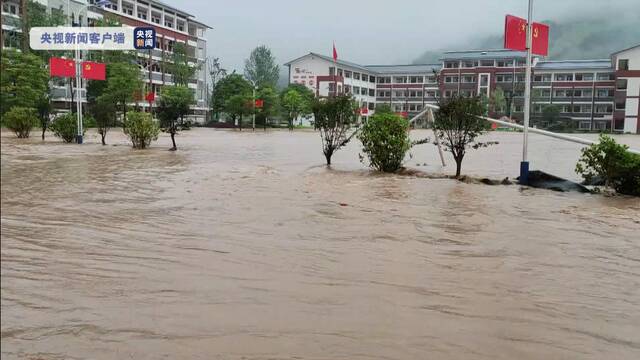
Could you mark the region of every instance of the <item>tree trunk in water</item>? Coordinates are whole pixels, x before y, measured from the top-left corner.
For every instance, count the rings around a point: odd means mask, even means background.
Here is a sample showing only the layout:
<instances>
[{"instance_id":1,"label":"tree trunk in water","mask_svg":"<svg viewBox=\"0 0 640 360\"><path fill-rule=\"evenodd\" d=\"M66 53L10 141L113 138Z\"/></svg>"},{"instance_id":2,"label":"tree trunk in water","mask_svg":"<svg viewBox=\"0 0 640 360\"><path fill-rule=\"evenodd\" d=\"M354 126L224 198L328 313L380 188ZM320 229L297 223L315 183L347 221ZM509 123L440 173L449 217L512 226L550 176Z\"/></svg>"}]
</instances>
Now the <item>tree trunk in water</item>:
<instances>
[{"instance_id":1,"label":"tree trunk in water","mask_svg":"<svg viewBox=\"0 0 640 360\"><path fill-rule=\"evenodd\" d=\"M126 120L126 102L123 102L123 123L124 125L124 121Z\"/></svg>"},{"instance_id":2,"label":"tree trunk in water","mask_svg":"<svg viewBox=\"0 0 640 360\"><path fill-rule=\"evenodd\" d=\"M457 158L455 159L456 163L456 178L459 178L461 174L461 170L462 158L459 159Z\"/></svg>"},{"instance_id":3,"label":"tree trunk in water","mask_svg":"<svg viewBox=\"0 0 640 360\"><path fill-rule=\"evenodd\" d=\"M106 135L105 131L104 133L103 131L101 134L101 139L102 145L106 145L105 139Z\"/></svg>"},{"instance_id":4,"label":"tree trunk in water","mask_svg":"<svg viewBox=\"0 0 640 360\"><path fill-rule=\"evenodd\" d=\"M44 123L42 126L42 139L44 142L45 138L46 126Z\"/></svg>"},{"instance_id":5,"label":"tree trunk in water","mask_svg":"<svg viewBox=\"0 0 640 360\"><path fill-rule=\"evenodd\" d=\"M239 130L242 131L242 124L243 116L240 116L239 121Z\"/></svg>"},{"instance_id":6,"label":"tree trunk in water","mask_svg":"<svg viewBox=\"0 0 640 360\"><path fill-rule=\"evenodd\" d=\"M331 162L332 152L327 152L323 153L325 154L326 161L328 166L332 165L331 164Z\"/></svg>"},{"instance_id":7,"label":"tree trunk in water","mask_svg":"<svg viewBox=\"0 0 640 360\"><path fill-rule=\"evenodd\" d=\"M173 151L177 150L177 147L175 141L175 130L172 130L171 133L171 138L173 146L174 147L171 149L169 150Z\"/></svg>"}]
</instances>

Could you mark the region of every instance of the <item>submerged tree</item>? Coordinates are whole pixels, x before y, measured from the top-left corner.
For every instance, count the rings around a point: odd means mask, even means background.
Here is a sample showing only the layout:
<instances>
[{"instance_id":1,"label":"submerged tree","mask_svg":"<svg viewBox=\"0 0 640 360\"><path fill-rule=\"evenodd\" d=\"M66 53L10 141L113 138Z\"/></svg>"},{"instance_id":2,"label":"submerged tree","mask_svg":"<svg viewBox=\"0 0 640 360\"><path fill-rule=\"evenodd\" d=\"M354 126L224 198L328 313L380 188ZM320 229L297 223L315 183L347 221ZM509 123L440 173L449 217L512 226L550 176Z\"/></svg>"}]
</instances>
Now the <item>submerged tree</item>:
<instances>
[{"instance_id":1,"label":"submerged tree","mask_svg":"<svg viewBox=\"0 0 640 360\"><path fill-rule=\"evenodd\" d=\"M446 150L451 152L456 163L456 177L459 177L461 173L461 164L468 148L476 149L495 144L497 142L477 142L476 138L485 132L489 127L488 122L480 118L483 114L485 110L483 105L479 97L466 98L455 96L446 100L440 102L439 109L435 114L435 120L433 125L435 134L438 139L444 146Z\"/></svg>"},{"instance_id":2,"label":"submerged tree","mask_svg":"<svg viewBox=\"0 0 640 360\"><path fill-rule=\"evenodd\" d=\"M95 120L98 133L100 133L102 145L106 145L106 136L109 130L116 125L116 104L112 101L108 95L100 97L94 102L89 105L89 111L93 116Z\"/></svg>"},{"instance_id":3,"label":"submerged tree","mask_svg":"<svg viewBox=\"0 0 640 360\"><path fill-rule=\"evenodd\" d=\"M409 122L406 118L392 113L376 112L373 116L369 118L360 131L358 137L363 146L363 151L367 157L369 165L379 171L386 172L395 172L401 167L406 154L412 146L412 142L409 136ZM364 158L361 154L361 161L364 162Z\"/></svg>"},{"instance_id":4,"label":"submerged tree","mask_svg":"<svg viewBox=\"0 0 640 360\"><path fill-rule=\"evenodd\" d=\"M291 84L281 92L281 106L288 123L289 130L293 130L293 121L301 116L306 116L312 113L312 107L314 96L313 92L303 85L297 84Z\"/></svg>"},{"instance_id":5,"label":"submerged tree","mask_svg":"<svg viewBox=\"0 0 640 360\"><path fill-rule=\"evenodd\" d=\"M175 139L176 133L185 125L184 116L188 114L190 106L194 101L194 96L193 91L186 86L168 86L163 89L162 96L158 104L158 109L157 113L162 130L170 134L173 146L170 150L177 150Z\"/></svg>"},{"instance_id":6,"label":"submerged tree","mask_svg":"<svg viewBox=\"0 0 640 360\"><path fill-rule=\"evenodd\" d=\"M134 100L135 93L142 91L142 82L140 70L136 64L118 62L113 64L108 64L108 75L103 93L108 95L122 110L123 114L123 121L126 120L127 112L127 105Z\"/></svg>"},{"instance_id":7,"label":"submerged tree","mask_svg":"<svg viewBox=\"0 0 640 360\"><path fill-rule=\"evenodd\" d=\"M357 124L358 114L358 104L350 96L344 95L340 96L315 100L312 106L312 110L314 115L314 128L320 131L323 149L323 153L326 159L327 165L331 165L331 158L334 153L349 142L358 132L354 130L349 133L352 127Z\"/></svg>"}]
</instances>

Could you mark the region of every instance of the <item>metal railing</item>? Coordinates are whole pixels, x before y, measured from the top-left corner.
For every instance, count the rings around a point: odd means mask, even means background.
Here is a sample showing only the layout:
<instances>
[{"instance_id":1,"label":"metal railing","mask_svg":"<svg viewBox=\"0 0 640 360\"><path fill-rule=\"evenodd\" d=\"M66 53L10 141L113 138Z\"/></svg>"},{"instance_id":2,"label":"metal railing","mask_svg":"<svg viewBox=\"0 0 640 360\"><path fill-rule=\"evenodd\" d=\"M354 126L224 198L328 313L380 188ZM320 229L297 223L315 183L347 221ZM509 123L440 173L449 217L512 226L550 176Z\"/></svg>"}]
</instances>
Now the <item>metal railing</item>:
<instances>
[{"instance_id":1,"label":"metal railing","mask_svg":"<svg viewBox=\"0 0 640 360\"><path fill-rule=\"evenodd\" d=\"M597 144L598 142L569 135L556 133L550 131L529 127L528 129L530 132L562 140L576 143L584 145L590 145ZM438 105L425 104L425 110L419 113L409 120L411 124L421 117L426 115L428 116L427 120L433 122L433 111L439 109ZM524 130L525 126L509 122L482 116L478 117L493 123L520 130ZM628 151L635 154L640 154L640 150L628 148ZM442 158L443 165L444 167L444 161Z\"/></svg>"}]
</instances>

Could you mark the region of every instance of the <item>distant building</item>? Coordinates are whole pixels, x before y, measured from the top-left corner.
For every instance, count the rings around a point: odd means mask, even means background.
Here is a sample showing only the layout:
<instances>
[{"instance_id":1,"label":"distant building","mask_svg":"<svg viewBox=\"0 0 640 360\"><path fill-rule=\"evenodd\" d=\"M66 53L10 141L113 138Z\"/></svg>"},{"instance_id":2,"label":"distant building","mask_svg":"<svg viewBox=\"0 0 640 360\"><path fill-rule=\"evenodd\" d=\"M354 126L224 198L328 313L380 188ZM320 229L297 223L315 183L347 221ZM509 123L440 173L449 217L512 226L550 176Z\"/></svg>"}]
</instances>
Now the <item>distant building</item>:
<instances>
[{"instance_id":1,"label":"distant building","mask_svg":"<svg viewBox=\"0 0 640 360\"><path fill-rule=\"evenodd\" d=\"M635 133L640 133L640 45L638 45L612 54L611 60L615 70L616 82L614 121L615 123L614 130Z\"/></svg>"},{"instance_id":2,"label":"distant building","mask_svg":"<svg viewBox=\"0 0 640 360\"><path fill-rule=\"evenodd\" d=\"M332 58L314 53L309 54L288 62L290 83L302 84L310 88L319 96L328 96L337 93L351 93L362 107L369 109L362 116L369 116L374 113L377 104L388 103L394 111L405 113L410 117L422 112L425 104L436 104L438 97L447 98L455 95L468 96L483 95L490 97L499 87L503 92L507 106L499 113L490 114L496 116L506 115L517 120L523 119L526 52L506 50L445 51L440 64L412 65L361 65L341 60L334 62ZM576 129L592 131L607 130L622 132L640 133L638 121L638 109L640 86L640 45L614 54L611 59L593 60L550 61L534 56L532 79L532 118L540 121L544 106L556 105L562 118L572 122Z\"/></svg>"},{"instance_id":3,"label":"distant building","mask_svg":"<svg viewBox=\"0 0 640 360\"><path fill-rule=\"evenodd\" d=\"M206 67L206 44L205 33L210 27L198 21L190 14L157 0L113 0L101 6L96 6L97 0L35 0L47 7L48 11L59 12L68 18L68 25L92 26L98 20L107 15L114 18L126 26L153 26L156 30L156 49L151 51L136 51L137 61L142 71L144 81L156 95L156 99L161 98L162 86L173 85L172 75L167 73L163 64L170 62L174 44L179 43L185 44L189 64L198 68L194 78L188 85L194 92L196 102L191 108L190 119L197 122L205 122L209 101ZM20 38L22 38L20 0L2 0L2 48L20 48ZM52 92L51 97L55 107L62 109L73 107L70 87L68 79L55 79L52 84ZM85 82L83 79L79 94L85 102ZM138 102L142 108L148 110L148 103L143 100ZM82 52L81 56L84 57L86 52Z\"/></svg>"}]
</instances>

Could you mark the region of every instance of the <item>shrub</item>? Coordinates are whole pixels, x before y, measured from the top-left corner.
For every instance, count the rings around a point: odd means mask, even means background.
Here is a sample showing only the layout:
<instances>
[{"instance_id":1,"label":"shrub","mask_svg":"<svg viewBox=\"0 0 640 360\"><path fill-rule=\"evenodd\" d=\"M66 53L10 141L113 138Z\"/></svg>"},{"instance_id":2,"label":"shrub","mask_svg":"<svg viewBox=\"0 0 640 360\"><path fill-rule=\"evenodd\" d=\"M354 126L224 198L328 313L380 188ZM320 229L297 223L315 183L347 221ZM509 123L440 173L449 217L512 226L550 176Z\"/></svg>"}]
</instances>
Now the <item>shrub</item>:
<instances>
[{"instance_id":1,"label":"shrub","mask_svg":"<svg viewBox=\"0 0 640 360\"><path fill-rule=\"evenodd\" d=\"M68 113L57 117L50 126L50 129L53 131L54 135L62 139L65 143L70 143L76 140L77 131L77 119L76 114ZM83 136L86 131L83 124Z\"/></svg>"},{"instance_id":2,"label":"shrub","mask_svg":"<svg viewBox=\"0 0 640 360\"><path fill-rule=\"evenodd\" d=\"M364 154L366 153L370 166L380 171L387 172L395 172L401 167L406 153L411 148L411 141L409 137L409 120L395 114L382 112L374 115L364 124L357 138L362 142Z\"/></svg>"},{"instance_id":3,"label":"shrub","mask_svg":"<svg viewBox=\"0 0 640 360\"><path fill-rule=\"evenodd\" d=\"M640 196L640 155L635 154L628 152L628 146L616 143L614 139L606 135L600 135L599 142L583 149L581 157L576 165L576 172L581 175L588 182L593 182L596 178L604 181L605 186L613 187L619 193L624 194Z\"/></svg>"},{"instance_id":4,"label":"shrub","mask_svg":"<svg viewBox=\"0 0 640 360\"><path fill-rule=\"evenodd\" d=\"M3 121L6 127L14 132L18 138L28 138L31 130L37 123L37 114L34 108L20 107L12 107L3 117Z\"/></svg>"},{"instance_id":5,"label":"shrub","mask_svg":"<svg viewBox=\"0 0 640 360\"><path fill-rule=\"evenodd\" d=\"M131 139L134 149L143 149L149 146L152 141L156 140L160 131L158 124L153 121L150 114L142 112L130 112L124 122L124 133Z\"/></svg>"}]
</instances>

